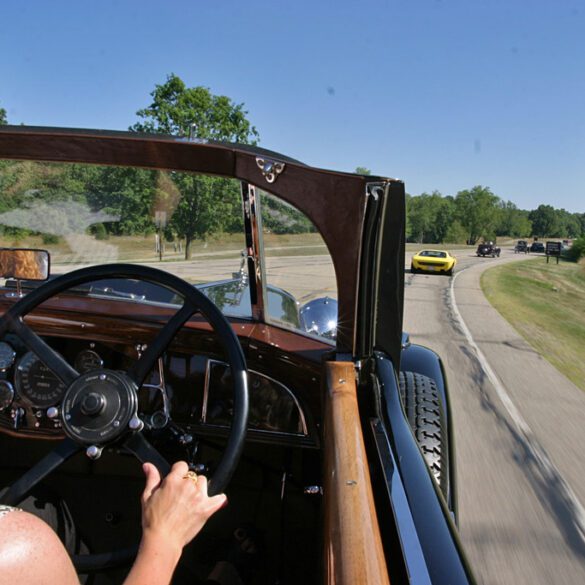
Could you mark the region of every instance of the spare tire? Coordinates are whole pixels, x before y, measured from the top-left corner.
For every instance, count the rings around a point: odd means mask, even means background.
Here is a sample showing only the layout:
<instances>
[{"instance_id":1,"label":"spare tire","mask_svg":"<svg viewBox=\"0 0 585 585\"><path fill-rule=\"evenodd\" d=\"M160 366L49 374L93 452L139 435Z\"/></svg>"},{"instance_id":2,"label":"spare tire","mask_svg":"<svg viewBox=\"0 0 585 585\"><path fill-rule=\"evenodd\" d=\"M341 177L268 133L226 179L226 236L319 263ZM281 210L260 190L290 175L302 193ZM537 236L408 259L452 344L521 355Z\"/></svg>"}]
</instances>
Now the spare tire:
<instances>
[{"instance_id":1,"label":"spare tire","mask_svg":"<svg viewBox=\"0 0 585 585\"><path fill-rule=\"evenodd\" d=\"M448 503L450 500L448 445L448 434L445 423L445 418L437 386L434 380L424 375L409 371L400 371L399 376L399 388L401 398L407 418L427 464Z\"/></svg>"}]
</instances>

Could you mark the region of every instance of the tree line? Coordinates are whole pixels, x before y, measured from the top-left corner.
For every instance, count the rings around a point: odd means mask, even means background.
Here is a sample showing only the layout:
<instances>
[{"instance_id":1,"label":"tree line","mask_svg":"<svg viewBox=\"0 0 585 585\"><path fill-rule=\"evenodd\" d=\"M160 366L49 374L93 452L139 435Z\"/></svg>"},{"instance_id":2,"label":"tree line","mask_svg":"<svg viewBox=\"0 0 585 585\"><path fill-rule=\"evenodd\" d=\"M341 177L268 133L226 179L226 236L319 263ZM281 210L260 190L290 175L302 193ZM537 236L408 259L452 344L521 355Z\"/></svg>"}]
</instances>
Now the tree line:
<instances>
[{"instance_id":1,"label":"tree line","mask_svg":"<svg viewBox=\"0 0 585 585\"><path fill-rule=\"evenodd\" d=\"M422 243L476 243L479 239L494 240L499 236L509 236L515 238L539 237L546 238L577 238L585 235L585 213L570 213L563 209L556 209L552 206L542 204L530 211L518 208L513 202L504 200L493 193L489 188L478 185L470 189L460 191L454 196L444 196L437 191L416 196L407 195L407 241Z\"/></svg>"},{"instance_id":2,"label":"tree line","mask_svg":"<svg viewBox=\"0 0 585 585\"><path fill-rule=\"evenodd\" d=\"M169 241L179 238L185 241L185 257L189 257L191 243L196 239L205 239L218 232L236 232L241 230L239 183L230 179L175 173L164 174L139 169L95 168L72 166L68 170L45 165L45 170L36 178L31 166L22 176L16 176L14 163L1 162L0 167L0 211L20 205L17 193L36 193L36 197L49 199L65 195L84 199L91 208L120 219L116 222L104 222L91 228L98 236L142 234L161 228L156 210L173 209L164 226L164 235ZM519 209L513 202L503 200L486 187L480 185L445 197L438 191L407 197L407 240L420 243L474 243L481 238L494 240L499 236L576 238L585 234L585 213L571 213L545 204L531 211ZM255 145L259 139L259 132L250 122L243 104L234 103L229 97L213 95L208 88L199 86L190 88L176 75L169 74L164 84L154 86L149 106L137 111L138 121L128 129L133 132L184 135L194 132L196 138ZM264 198L263 219L266 228L276 233L301 233L313 230L313 225L297 211L274 198ZM60 193L52 193L50 184L42 183L42 176L61 173ZM0 107L0 124L7 123L6 110ZM359 166L355 172L365 175L370 174L368 169ZM25 163L20 163L18 174L22 173Z\"/></svg>"}]
</instances>

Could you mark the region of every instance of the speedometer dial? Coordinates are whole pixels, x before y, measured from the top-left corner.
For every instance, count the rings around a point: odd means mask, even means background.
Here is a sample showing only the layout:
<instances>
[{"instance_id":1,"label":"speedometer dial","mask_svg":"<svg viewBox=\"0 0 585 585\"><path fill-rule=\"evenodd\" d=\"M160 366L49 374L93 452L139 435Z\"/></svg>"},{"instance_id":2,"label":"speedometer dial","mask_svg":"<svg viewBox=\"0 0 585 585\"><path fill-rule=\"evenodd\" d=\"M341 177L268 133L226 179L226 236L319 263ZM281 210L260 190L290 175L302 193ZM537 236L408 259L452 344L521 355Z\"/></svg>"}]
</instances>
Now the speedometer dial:
<instances>
[{"instance_id":1,"label":"speedometer dial","mask_svg":"<svg viewBox=\"0 0 585 585\"><path fill-rule=\"evenodd\" d=\"M45 408L59 403L66 389L65 384L59 380L47 366L32 352L29 352L22 357L17 366L15 379L16 389L20 398L27 402L32 406L41 408Z\"/></svg>"}]
</instances>

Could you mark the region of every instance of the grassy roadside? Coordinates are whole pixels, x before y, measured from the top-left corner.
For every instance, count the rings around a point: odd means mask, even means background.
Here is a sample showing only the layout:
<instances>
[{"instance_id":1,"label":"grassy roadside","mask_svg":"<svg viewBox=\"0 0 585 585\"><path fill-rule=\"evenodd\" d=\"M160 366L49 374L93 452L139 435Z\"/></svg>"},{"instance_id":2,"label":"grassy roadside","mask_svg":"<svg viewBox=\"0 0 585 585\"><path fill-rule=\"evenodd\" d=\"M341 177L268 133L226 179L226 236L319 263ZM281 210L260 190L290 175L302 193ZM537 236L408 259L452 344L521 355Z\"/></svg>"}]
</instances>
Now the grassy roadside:
<instances>
[{"instance_id":1,"label":"grassy roadside","mask_svg":"<svg viewBox=\"0 0 585 585\"><path fill-rule=\"evenodd\" d=\"M155 235L152 233L146 236L112 236L105 240L99 241L88 235L82 237L83 241L78 236L70 240L62 236L57 244L46 245L40 236L28 236L18 240L0 236L0 247L21 247L50 249L53 264L77 262L80 245L84 245L93 252L110 248L114 254L113 259L122 262L134 262L139 261L150 262L159 260L159 256L155 249L154 241ZM264 237L266 256L299 256L328 254L327 249L320 235L316 233L281 235L267 233ZM205 241L197 240L192 242L191 251L193 259L233 259L239 264L240 253L245 247L244 235L239 234L218 234ZM163 261L184 261L184 254L173 243L165 242Z\"/></svg>"},{"instance_id":2,"label":"grassy roadside","mask_svg":"<svg viewBox=\"0 0 585 585\"><path fill-rule=\"evenodd\" d=\"M557 265L553 263L546 264L542 258L508 264L484 271L481 280L481 287L488 300L536 350L580 388L585 391L585 264L561 263Z\"/></svg>"}]
</instances>

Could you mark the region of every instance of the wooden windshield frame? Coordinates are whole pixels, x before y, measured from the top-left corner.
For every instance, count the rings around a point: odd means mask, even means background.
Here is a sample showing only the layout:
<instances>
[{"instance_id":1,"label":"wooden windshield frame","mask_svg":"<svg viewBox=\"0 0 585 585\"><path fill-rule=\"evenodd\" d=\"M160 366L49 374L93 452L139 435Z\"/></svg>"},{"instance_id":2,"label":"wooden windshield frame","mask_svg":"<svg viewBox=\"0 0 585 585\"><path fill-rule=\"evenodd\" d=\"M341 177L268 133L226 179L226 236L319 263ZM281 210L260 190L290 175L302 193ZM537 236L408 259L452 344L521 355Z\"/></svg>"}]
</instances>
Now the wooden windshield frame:
<instances>
[{"instance_id":1,"label":"wooden windshield frame","mask_svg":"<svg viewBox=\"0 0 585 585\"><path fill-rule=\"evenodd\" d=\"M339 305L337 343L337 351L353 353L355 345L357 296L362 229L366 198L366 184L371 181L387 182L396 180L356 175L312 168L283 156L250 146L196 141L153 134L148 135L125 132L28 127L24 126L1 126L0 131L0 158L135 167L203 173L233 178L255 185L281 198L303 212L311 221L322 236L331 256L335 270ZM260 168L258 159L284 162L284 168L273 182L269 182Z\"/></svg>"}]
</instances>

